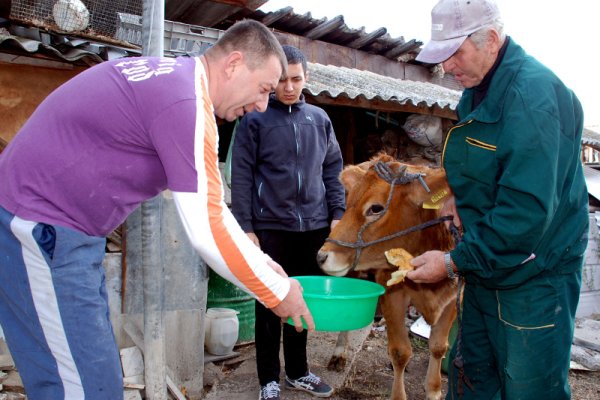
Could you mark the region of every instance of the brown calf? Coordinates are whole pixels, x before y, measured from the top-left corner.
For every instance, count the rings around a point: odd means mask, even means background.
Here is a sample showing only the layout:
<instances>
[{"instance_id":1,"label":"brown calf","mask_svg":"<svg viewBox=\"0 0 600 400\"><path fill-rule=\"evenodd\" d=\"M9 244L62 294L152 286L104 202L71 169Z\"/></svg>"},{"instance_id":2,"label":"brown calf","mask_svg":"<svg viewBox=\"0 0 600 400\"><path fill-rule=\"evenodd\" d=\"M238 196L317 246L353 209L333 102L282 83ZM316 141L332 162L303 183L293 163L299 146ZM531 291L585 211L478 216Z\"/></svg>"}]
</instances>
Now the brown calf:
<instances>
[{"instance_id":1,"label":"brown calf","mask_svg":"<svg viewBox=\"0 0 600 400\"><path fill-rule=\"evenodd\" d=\"M440 216L440 206L450 193L443 170L394 162L391 157L378 156L370 161L359 165L346 167L340 177L347 191L347 211L319 252L318 259L323 271L330 275L343 276L351 272L369 271L374 272L376 281L384 286L396 268L387 263L383 251L401 246L416 257L429 249L447 250L453 247L453 239ZM456 315L455 302L457 289L456 282L449 280L433 284L418 284L406 279L404 282L387 288L381 300L381 306L388 330L388 353L394 367L394 383L390 399L405 400L404 371L412 355L412 350L405 322L405 314L409 304L413 304L431 327L429 342L430 358L424 385L428 400L439 400L441 396L441 361L448 347L448 335Z\"/></svg>"}]
</instances>

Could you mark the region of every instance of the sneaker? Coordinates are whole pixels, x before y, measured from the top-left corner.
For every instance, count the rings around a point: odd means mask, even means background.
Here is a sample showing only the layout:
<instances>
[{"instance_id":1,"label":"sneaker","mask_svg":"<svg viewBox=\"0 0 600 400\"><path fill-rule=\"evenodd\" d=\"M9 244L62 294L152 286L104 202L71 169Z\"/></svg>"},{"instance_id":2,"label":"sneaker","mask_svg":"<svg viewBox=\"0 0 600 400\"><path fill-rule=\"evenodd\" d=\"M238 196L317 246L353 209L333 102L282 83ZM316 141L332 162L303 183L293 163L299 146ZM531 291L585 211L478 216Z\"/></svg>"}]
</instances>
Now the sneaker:
<instances>
[{"instance_id":1,"label":"sneaker","mask_svg":"<svg viewBox=\"0 0 600 400\"><path fill-rule=\"evenodd\" d=\"M294 390L300 390L305 391L317 397L330 397L333 392L333 388L328 385L322 381L320 377L317 376L310 372L305 376L294 380L290 379L286 376L285 382L287 388Z\"/></svg>"},{"instance_id":2,"label":"sneaker","mask_svg":"<svg viewBox=\"0 0 600 400\"><path fill-rule=\"evenodd\" d=\"M259 400L280 400L280 386L276 381L272 381L266 385L261 387L259 394Z\"/></svg>"}]
</instances>

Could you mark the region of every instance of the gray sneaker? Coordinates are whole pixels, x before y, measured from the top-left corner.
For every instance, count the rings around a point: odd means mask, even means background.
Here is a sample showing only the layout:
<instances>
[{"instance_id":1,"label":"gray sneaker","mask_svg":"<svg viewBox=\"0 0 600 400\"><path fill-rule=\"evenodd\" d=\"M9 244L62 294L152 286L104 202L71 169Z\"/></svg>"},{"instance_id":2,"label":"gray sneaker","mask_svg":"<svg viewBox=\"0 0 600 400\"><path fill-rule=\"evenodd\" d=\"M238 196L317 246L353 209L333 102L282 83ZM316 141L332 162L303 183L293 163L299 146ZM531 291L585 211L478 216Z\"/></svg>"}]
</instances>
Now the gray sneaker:
<instances>
[{"instance_id":1,"label":"gray sneaker","mask_svg":"<svg viewBox=\"0 0 600 400\"><path fill-rule=\"evenodd\" d=\"M306 376L293 380L286 376L285 383L286 388L293 390L301 390L309 393L313 395L313 396L325 398L331 396L333 392L333 388L328 385L322 381L320 377L317 376L310 372Z\"/></svg>"},{"instance_id":2,"label":"gray sneaker","mask_svg":"<svg viewBox=\"0 0 600 400\"><path fill-rule=\"evenodd\" d=\"M261 387L259 394L259 400L280 400L280 386L276 381L272 381L266 385Z\"/></svg>"}]
</instances>

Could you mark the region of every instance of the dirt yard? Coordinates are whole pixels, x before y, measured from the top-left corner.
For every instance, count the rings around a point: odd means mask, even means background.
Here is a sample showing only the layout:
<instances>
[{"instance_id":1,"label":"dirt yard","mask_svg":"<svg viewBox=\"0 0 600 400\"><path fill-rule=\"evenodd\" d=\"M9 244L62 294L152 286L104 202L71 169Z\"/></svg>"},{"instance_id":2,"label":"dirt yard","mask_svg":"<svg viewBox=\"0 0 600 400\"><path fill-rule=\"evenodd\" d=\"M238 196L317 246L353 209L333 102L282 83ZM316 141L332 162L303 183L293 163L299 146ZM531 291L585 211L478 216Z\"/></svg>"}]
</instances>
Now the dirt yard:
<instances>
[{"instance_id":1,"label":"dirt yard","mask_svg":"<svg viewBox=\"0 0 600 400\"><path fill-rule=\"evenodd\" d=\"M390 395L393 379L393 373L387 354L387 333L384 326L376 326L371 329L356 355L343 383L337 385L331 400L388 400ZM237 375L235 379L236 385L226 385L214 396L208 399L231 400L244 400L254 398L256 391L256 375L254 364L254 345L250 344L236 349L241 355L227 363L228 367L218 366L226 375L234 371ZM423 387L423 382L427 367L428 359L427 341L416 337L411 337L413 348L413 357L408 366L405 375L406 388L409 400L420 400L425 399L425 393ZM570 378L573 400L585 400L600 399L600 372L570 371ZM325 347L324 360L320 357L316 372L325 375L324 370L329 359L328 345L333 350L336 336L330 336L322 343ZM282 398L291 400L306 399L310 397L302 393L283 390ZM447 382L446 377L443 373L443 394L446 394ZM207 382L205 374L205 386ZM211 387L205 387L208 391ZM244 393L250 391L250 395ZM245 366L246 370L242 372Z\"/></svg>"},{"instance_id":2,"label":"dirt yard","mask_svg":"<svg viewBox=\"0 0 600 400\"><path fill-rule=\"evenodd\" d=\"M343 388L336 391L333 399L342 400L383 400L389 398L393 377L392 369L387 357L386 346L387 336L385 330L374 329L365 341L362 349L355 361ZM423 383L428 361L427 341L412 337L414 356L407 367L406 376L406 388L409 399L416 400L425 398ZM570 380L573 400L583 400L600 399L600 372L570 371ZM446 394L447 381L446 376L442 374L444 383L443 393Z\"/></svg>"}]
</instances>

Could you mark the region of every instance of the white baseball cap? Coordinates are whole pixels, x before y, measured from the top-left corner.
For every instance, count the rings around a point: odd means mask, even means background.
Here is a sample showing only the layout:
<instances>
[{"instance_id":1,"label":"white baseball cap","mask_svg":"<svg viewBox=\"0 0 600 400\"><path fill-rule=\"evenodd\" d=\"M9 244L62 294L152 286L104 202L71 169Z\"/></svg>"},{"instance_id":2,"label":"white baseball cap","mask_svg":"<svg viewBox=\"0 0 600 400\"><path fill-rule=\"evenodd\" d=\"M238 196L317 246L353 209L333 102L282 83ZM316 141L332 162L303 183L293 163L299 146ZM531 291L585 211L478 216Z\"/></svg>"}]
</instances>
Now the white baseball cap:
<instances>
[{"instance_id":1,"label":"white baseball cap","mask_svg":"<svg viewBox=\"0 0 600 400\"><path fill-rule=\"evenodd\" d=\"M496 3L492 0L440 0L433 8L431 14L432 23L431 32L431 40L427 43L416 57L417 61L430 64L438 64L450 58L459 48L469 35L490 24L501 17Z\"/></svg>"}]
</instances>

